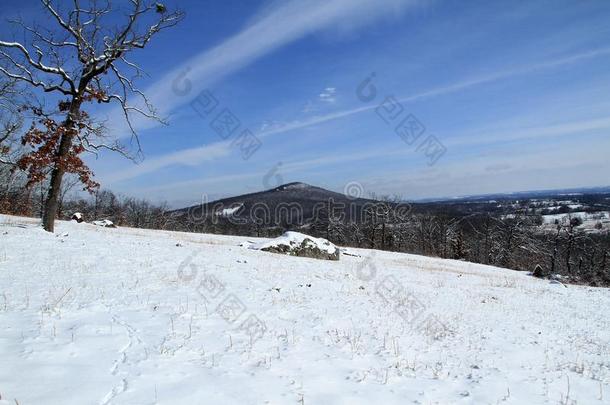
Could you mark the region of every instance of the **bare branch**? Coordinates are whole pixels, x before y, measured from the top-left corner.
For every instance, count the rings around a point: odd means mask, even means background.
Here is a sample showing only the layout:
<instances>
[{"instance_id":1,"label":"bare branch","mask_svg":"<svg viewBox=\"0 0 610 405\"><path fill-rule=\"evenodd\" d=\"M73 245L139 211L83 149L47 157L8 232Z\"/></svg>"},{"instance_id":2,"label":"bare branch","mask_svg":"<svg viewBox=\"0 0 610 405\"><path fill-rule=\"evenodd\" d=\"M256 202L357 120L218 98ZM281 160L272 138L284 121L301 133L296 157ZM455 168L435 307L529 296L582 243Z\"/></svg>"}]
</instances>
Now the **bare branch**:
<instances>
[{"instance_id":1,"label":"bare branch","mask_svg":"<svg viewBox=\"0 0 610 405\"><path fill-rule=\"evenodd\" d=\"M47 66L42 63L42 59L43 53L41 49L35 45L32 45L35 47L38 57L36 61L32 58L28 50L21 44L17 42L10 42L0 41L0 47L7 48L12 48L16 49L20 51L27 62L34 68L46 73L53 74L61 76L64 80L70 84L73 89L74 85L74 82L66 72L60 67L55 67ZM8 54L4 53L5 57Z\"/></svg>"}]
</instances>

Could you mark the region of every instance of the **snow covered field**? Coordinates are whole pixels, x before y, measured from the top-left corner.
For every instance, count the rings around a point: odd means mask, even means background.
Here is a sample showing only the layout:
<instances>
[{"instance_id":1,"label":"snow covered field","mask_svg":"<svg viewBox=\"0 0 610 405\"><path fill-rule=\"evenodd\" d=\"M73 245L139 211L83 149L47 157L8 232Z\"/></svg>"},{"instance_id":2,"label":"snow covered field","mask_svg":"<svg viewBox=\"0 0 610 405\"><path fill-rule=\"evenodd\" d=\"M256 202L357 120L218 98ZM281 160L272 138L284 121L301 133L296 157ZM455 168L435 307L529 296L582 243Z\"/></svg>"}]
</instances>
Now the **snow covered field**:
<instances>
[{"instance_id":1,"label":"snow covered field","mask_svg":"<svg viewBox=\"0 0 610 405\"><path fill-rule=\"evenodd\" d=\"M593 222L602 222L610 220L610 212L603 211L601 212L592 213L582 212L577 212L558 214L554 214L542 215L544 223L548 223L553 224L557 221L565 223L569 218L573 218L577 217L586 222L588 221Z\"/></svg>"},{"instance_id":2,"label":"snow covered field","mask_svg":"<svg viewBox=\"0 0 610 405\"><path fill-rule=\"evenodd\" d=\"M606 211L591 213L586 212L577 212L557 214L542 215L543 221L542 229L552 232L556 232L557 224L568 225L572 218L578 218L583 222L577 229L581 230L587 233L594 233L607 232L610 228L610 212Z\"/></svg>"},{"instance_id":3,"label":"snow covered field","mask_svg":"<svg viewBox=\"0 0 610 405\"><path fill-rule=\"evenodd\" d=\"M3 404L21 404L356 404L360 403L413 404L604 404L610 403L610 289L556 285L518 272L467 263L376 251L350 249L336 262L272 254L238 246L249 238L101 227L59 221L55 235L42 232L34 219L0 216L0 393Z\"/></svg>"}]
</instances>

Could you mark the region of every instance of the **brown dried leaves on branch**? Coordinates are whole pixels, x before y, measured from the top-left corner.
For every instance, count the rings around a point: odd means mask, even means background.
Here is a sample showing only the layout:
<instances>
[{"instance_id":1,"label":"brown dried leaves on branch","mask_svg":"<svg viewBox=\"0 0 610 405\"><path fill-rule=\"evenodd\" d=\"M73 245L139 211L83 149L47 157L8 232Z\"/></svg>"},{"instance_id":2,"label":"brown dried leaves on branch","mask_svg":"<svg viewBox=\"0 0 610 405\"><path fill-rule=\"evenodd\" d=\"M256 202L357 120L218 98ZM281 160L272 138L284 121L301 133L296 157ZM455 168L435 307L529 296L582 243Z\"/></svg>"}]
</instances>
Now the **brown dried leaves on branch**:
<instances>
[{"instance_id":1,"label":"brown dried leaves on branch","mask_svg":"<svg viewBox=\"0 0 610 405\"><path fill-rule=\"evenodd\" d=\"M86 151L85 143L88 136L79 136L90 130L90 118L87 112L81 110L76 114L71 114L70 119L73 123L69 125L65 121L59 122L44 113L39 109L30 108L39 119L33 122L31 127L21 139L22 145L29 146L32 150L20 157L16 166L27 173L28 177L27 187L41 182L45 179L50 168L56 168L66 173L76 174L83 185L83 189L91 193L101 186L93 179L93 173L79 156ZM68 153L62 156L59 152L61 138L68 135L72 140ZM86 95L85 101L99 100L104 97L103 92ZM70 103L64 100L58 103L59 111L64 112L69 111Z\"/></svg>"}]
</instances>

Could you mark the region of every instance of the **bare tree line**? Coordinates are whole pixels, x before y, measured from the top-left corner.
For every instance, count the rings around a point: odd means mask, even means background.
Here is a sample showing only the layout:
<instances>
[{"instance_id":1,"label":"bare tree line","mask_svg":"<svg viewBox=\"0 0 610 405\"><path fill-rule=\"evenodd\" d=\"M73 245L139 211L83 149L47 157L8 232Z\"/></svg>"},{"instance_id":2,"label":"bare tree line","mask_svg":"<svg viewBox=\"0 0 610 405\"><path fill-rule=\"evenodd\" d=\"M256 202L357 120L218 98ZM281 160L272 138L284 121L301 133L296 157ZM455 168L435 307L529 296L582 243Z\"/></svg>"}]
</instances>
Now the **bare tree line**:
<instances>
[{"instance_id":1,"label":"bare tree line","mask_svg":"<svg viewBox=\"0 0 610 405\"><path fill-rule=\"evenodd\" d=\"M391 217L378 215L362 223L337 223L330 220L311 229L316 236L322 236L336 243L348 246L371 248L461 260L525 271L535 272L537 277L563 277L566 281L596 285L610 285L610 235L606 232L589 233L578 228L579 218L572 218L565 223L557 223L553 232L541 231L539 218L525 215L499 216L484 213L465 215L448 213L414 213L405 220L395 221Z\"/></svg>"},{"instance_id":2,"label":"bare tree line","mask_svg":"<svg viewBox=\"0 0 610 405\"><path fill-rule=\"evenodd\" d=\"M387 199L367 208L361 220L353 221L332 215L331 210L319 210L318 215L310 222L279 220L264 222L254 219L245 224L241 221L237 223L229 218L214 218L208 221L194 220L182 217L174 225L185 231L245 235L261 237L275 237L287 230L296 230L313 236L325 238L339 245L402 252L449 259L462 260L535 273L539 277L554 278L569 282L596 285L610 285L610 235L606 232L587 232L578 228L580 219L574 217L564 223L557 223L552 231L544 230L541 226L541 216L520 214L504 215L489 213L464 214L444 208L438 209L433 212L417 210L406 216L393 209L396 199Z\"/></svg>"},{"instance_id":3,"label":"bare tree line","mask_svg":"<svg viewBox=\"0 0 610 405\"><path fill-rule=\"evenodd\" d=\"M108 190L95 190L90 196L79 196L75 193L80 179L67 175L58 195L58 204L57 219L70 220L74 213L81 213L86 222L102 219L107 219L119 226L152 229L177 229L175 222L175 216L171 213L166 204L155 204L143 199L139 199L127 196L117 195ZM44 183L31 187L25 187L26 180L24 176L8 170L6 165L0 165L0 213L13 215L41 217L46 198L46 188Z\"/></svg>"},{"instance_id":4,"label":"bare tree line","mask_svg":"<svg viewBox=\"0 0 610 405\"><path fill-rule=\"evenodd\" d=\"M67 177L58 196L58 218L69 219L74 212L81 212L86 220L109 219L119 226L265 237L274 237L288 230L295 230L327 239L339 245L410 253L449 259L455 259L531 272L540 277L552 277L563 276L562 280L593 285L610 285L610 236L607 232L588 233L578 228L579 223L576 217L564 223L558 223L552 231L542 231L539 217L521 214L507 216L485 213L465 215L448 210L437 212L414 212L407 216L392 209L393 201L383 201L368 207L361 221L351 221L333 216L330 210L320 210L312 222L304 223L292 223L282 220L270 223L253 221L236 223L227 218L216 218L212 221L200 218L196 220L170 210L166 204L155 204L146 200L117 195L107 190L96 190L91 196L79 197L72 192L79 183L77 178ZM40 216L44 205L46 188L44 184L34 187L26 187L27 176L10 170L10 165L0 165L0 212L17 215Z\"/></svg>"}]
</instances>

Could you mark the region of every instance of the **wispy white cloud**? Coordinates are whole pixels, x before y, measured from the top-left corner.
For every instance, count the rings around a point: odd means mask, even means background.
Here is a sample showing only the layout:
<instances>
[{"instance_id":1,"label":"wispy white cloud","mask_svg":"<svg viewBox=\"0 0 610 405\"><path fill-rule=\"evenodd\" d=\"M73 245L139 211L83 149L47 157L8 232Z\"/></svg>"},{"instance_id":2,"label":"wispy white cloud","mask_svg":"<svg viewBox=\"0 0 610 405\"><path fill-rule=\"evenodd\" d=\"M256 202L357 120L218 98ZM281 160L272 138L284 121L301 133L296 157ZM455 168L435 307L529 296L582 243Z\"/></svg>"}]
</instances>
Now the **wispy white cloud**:
<instances>
[{"instance_id":1,"label":"wispy white cloud","mask_svg":"<svg viewBox=\"0 0 610 405\"><path fill-rule=\"evenodd\" d=\"M451 94L477 86L521 75L532 73L539 70L548 69L559 67L585 60L610 55L610 47L607 47L569 56L551 61L533 64L478 77L457 82L453 84L432 89L409 96L405 96L397 98L399 102L406 103L428 98ZM378 104L372 104L312 117L305 120L291 122L271 130L263 131L256 135L263 137L274 135L305 128L333 121L355 115L365 112L374 110Z\"/></svg>"},{"instance_id":2,"label":"wispy white cloud","mask_svg":"<svg viewBox=\"0 0 610 405\"><path fill-rule=\"evenodd\" d=\"M310 34L323 30L342 28L358 28L385 16L393 16L410 7L426 0L322 0L294 1L278 2L261 13L242 30L211 49L201 52L169 72L148 88L144 92L161 115L167 115L175 108L188 102L211 83L246 66L261 57L291 42ZM134 117L134 125L138 131L157 126L156 122L142 117ZM122 128L113 128L113 132L129 135L124 125ZM119 110L111 112L113 117L122 117ZM118 119L112 119L108 122L123 122ZM184 92L174 90L175 86Z\"/></svg>"},{"instance_id":3,"label":"wispy white cloud","mask_svg":"<svg viewBox=\"0 0 610 405\"><path fill-rule=\"evenodd\" d=\"M161 115L167 115L173 109L189 101L211 83L239 69L282 46L309 34L322 30L335 28L340 24L345 30L348 26L355 28L366 24L386 15L396 15L410 6L424 2L426 0L378 0L373 2L365 0L313 0L308 2L292 1L278 3L260 13L243 30L209 50L203 51L165 75L144 92ZM222 157L229 153L227 145L223 145L224 154L219 153L218 145L197 147L149 159L135 168L112 174L104 180L108 181L123 181L173 165L185 163L184 156L203 162L213 157ZM110 132L129 135L129 130L123 122L121 111L115 110L108 121L112 127ZM156 126L155 121L140 117L134 117L133 124L138 132ZM274 123L261 129L261 134L272 133L278 129L278 124ZM182 95L174 90L174 86L184 89L189 89L188 94ZM335 94L336 88L327 88L323 94Z\"/></svg>"},{"instance_id":4,"label":"wispy white cloud","mask_svg":"<svg viewBox=\"0 0 610 405\"><path fill-rule=\"evenodd\" d=\"M596 143L584 143L578 138L571 139L560 145L540 145L531 148L513 147L496 148L488 154L477 154L451 162L444 162L428 169L398 172L391 176L374 174L365 178L358 178L364 187L382 193L397 190L409 190L405 198L446 197L462 195L570 187L598 186L608 184L607 173L610 167L606 152L610 146L610 140L601 137Z\"/></svg>"},{"instance_id":5,"label":"wispy white cloud","mask_svg":"<svg viewBox=\"0 0 610 405\"><path fill-rule=\"evenodd\" d=\"M500 140L508 141L533 140L571 135L577 135L584 132L597 130L610 129L610 117L595 118L597 119L566 122L558 124L553 123L520 129L516 128L505 128L499 131L488 132L484 131L479 132L474 136L465 136L446 143L447 147L489 143L496 142ZM365 161L376 159L382 159L386 161L391 158L404 157L406 153L412 152L410 148L390 147L380 147L372 150L360 150L338 154L334 153L325 156L284 163L281 168L283 172L306 171L312 169L341 163ZM504 149L498 149L495 155L486 155L485 160L488 164L485 168L492 167L498 162L494 159L501 159L507 155ZM452 172L469 166L472 160L460 161L442 166ZM571 158L572 164L579 159L585 161L593 158L593 156L580 154ZM601 154L596 152L595 157L605 156L605 151ZM579 142L576 138L573 142ZM426 162L423 158L420 162ZM422 172L428 172L427 168ZM539 160L536 165L540 166Z\"/></svg>"},{"instance_id":6,"label":"wispy white cloud","mask_svg":"<svg viewBox=\"0 0 610 405\"><path fill-rule=\"evenodd\" d=\"M319 95L319 100L326 103L334 103L336 100L336 88L334 87L326 87Z\"/></svg>"},{"instance_id":7,"label":"wispy white cloud","mask_svg":"<svg viewBox=\"0 0 610 405\"><path fill-rule=\"evenodd\" d=\"M447 147L455 146L480 145L529 139L537 139L562 136L598 130L610 129L610 117L601 117L592 119L566 122L530 127L517 127L501 129L495 129L479 130L474 133L461 135L444 142Z\"/></svg>"},{"instance_id":8,"label":"wispy white cloud","mask_svg":"<svg viewBox=\"0 0 610 405\"><path fill-rule=\"evenodd\" d=\"M195 166L204 162L227 156L231 153L230 143L225 141L194 148L187 149L170 153L153 159L149 159L137 165L103 176L104 182L109 183L124 181L157 171L164 168L178 164L189 166Z\"/></svg>"},{"instance_id":9,"label":"wispy white cloud","mask_svg":"<svg viewBox=\"0 0 610 405\"><path fill-rule=\"evenodd\" d=\"M453 93L476 86L493 82L517 76L529 74L541 70L550 69L576 63L585 60L610 55L610 47L606 47L592 50L545 62L537 63L512 69L496 72L488 75L466 80L447 86L437 88L411 96L404 97L399 100L402 102L411 102L420 99Z\"/></svg>"},{"instance_id":10,"label":"wispy white cloud","mask_svg":"<svg viewBox=\"0 0 610 405\"><path fill-rule=\"evenodd\" d=\"M591 130L610 128L610 118L603 117L596 119L526 128L492 128L458 136L446 141L447 145L465 145L482 144L537 137L557 136ZM456 92L487 83L544 69L548 69L578 62L586 59L610 55L610 48L603 48L560 59L531 65L486 76L475 79L462 81L449 86L441 87L399 99L403 103L430 97L436 97ZM135 168L110 177L113 182L132 178L159 170L170 165L184 163L182 156L190 156L195 165L216 158L221 158L229 154L228 148L225 144L226 154L213 154L201 153L207 147L199 147L178 152L148 160L139 166ZM377 105L365 105L360 107L312 117L306 120L294 121L285 124L275 123L271 125L264 125L256 135L261 139L271 136L306 128L358 114L375 109Z\"/></svg>"},{"instance_id":11,"label":"wispy white cloud","mask_svg":"<svg viewBox=\"0 0 610 405\"><path fill-rule=\"evenodd\" d=\"M263 171L253 172L233 174L229 174L217 176L210 176L203 179L198 179L173 182L169 184L165 184L137 189L137 193L146 195L147 194L172 191L180 191L196 189L200 189L206 186L218 184L234 184L240 181L256 178L261 178L267 173Z\"/></svg>"},{"instance_id":12,"label":"wispy white cloud","mask_svg":"<svg viewBox=\"0 0 610 405\"><path fill-rule=\"evenodd\" d=\"M524 150L519 146L497 148L485 155L474 151L465 159L443 161L433 167L428 167L422 160L419 166L416 159L410 159L417 170L401 170L389 176L383 167L376 171L352 175L349 181L357 180L369 191L392 194L398 190L409 190L409 194L403 194L404 198L440 197L491 192L515 191L548 187L581 186L604 184L607 180L605 176L610 165L607 160L608 140L603 138L599 142L583 144L579 138L573 138L562 144L542 145ZM245 184L257 191L267 187L261 180L269 173L267 169L177 182L135 190L139 194L150 196L155 195L165 198L169 195L192 196L192 189L200 190L213 185L215 191L219 186L226 195L242 194ZM386 161L398 158L402 159L412 151L406 148L379 148L371 151L358 150L324 157L289 161L284 162L277 172L283 177L299 171L307 173L340 163L359 162L380 158ZM555 126L551 125L545 129L552 133ZM337 191L341 191L342 187L336 186ZM330 181L340 181L337 177Z\"/></svg>"},{"instance_id":13,"label":"wispy white cloud","mask_svg":"<svg viewBox=\"0 0 610 405\"><path fill-rule=\"evenodd\" d=\"M322 109L327 110L329 106L331 106L336 103L337 99L337 89L334 87L326 87L319 93L315 99L311 100L311 99L306 102L301 112L304 114L310 115L319 111Z\"/></svg>"}]
</instances>

